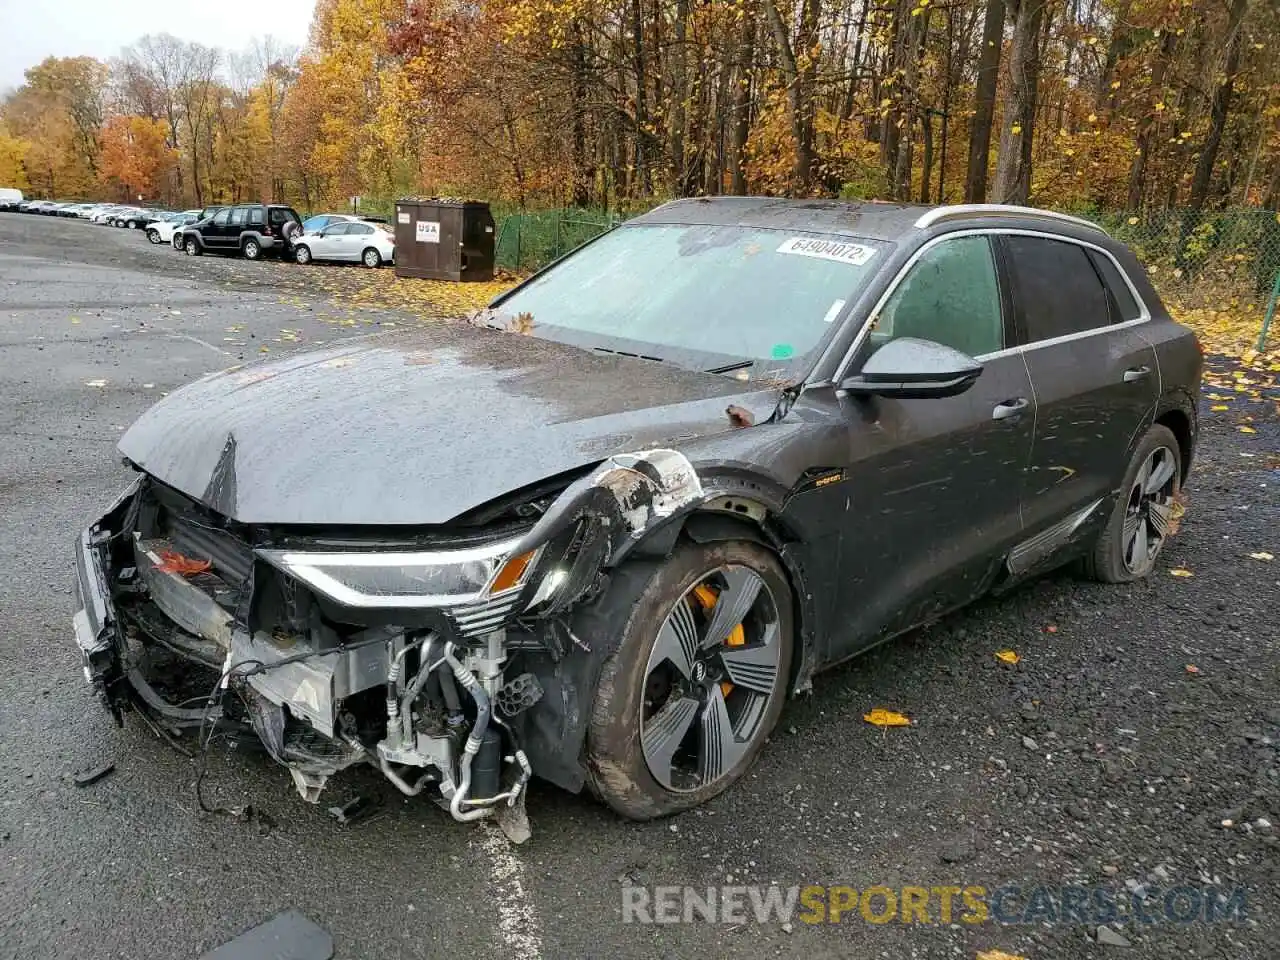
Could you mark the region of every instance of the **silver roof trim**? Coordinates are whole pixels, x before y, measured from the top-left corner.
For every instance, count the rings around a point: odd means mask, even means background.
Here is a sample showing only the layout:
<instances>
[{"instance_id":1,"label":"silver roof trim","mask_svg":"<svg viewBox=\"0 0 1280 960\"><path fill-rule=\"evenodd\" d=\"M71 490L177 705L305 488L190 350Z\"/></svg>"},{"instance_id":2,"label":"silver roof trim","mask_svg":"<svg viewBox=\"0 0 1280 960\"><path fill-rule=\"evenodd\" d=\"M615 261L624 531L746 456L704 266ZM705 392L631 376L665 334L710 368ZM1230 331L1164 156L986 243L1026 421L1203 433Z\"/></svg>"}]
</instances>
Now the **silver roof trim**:
<instances>
[{"instance_id":1,"label":"silver roof trim","mask_svg":"<svg viewBox=\"0 0 1280 960\"><path fill-rule=\"evenodd\" d=\"M1002 204L959 204L936 207L922 214L915 222L915 226L922 229L936 224L954 220L985 216L1023 216L1055 220L1089 228L1105 234L1105 230L1094 222L1078 217L1049 210L1023 206Z\"/></svg>"}]
</instances>

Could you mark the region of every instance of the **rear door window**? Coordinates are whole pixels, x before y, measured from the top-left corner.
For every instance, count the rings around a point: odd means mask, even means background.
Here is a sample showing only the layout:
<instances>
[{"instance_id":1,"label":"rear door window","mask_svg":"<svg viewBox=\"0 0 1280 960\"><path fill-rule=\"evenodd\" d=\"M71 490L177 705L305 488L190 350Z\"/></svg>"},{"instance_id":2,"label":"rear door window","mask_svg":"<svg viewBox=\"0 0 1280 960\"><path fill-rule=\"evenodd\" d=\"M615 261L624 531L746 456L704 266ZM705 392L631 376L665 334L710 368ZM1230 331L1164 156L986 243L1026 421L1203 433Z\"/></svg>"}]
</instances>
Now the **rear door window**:
<instances>
[{"instance_id":1,"label":"rear door window","mask_svg":"<svg viewBox=\"0 0 1280 960\"><path fill-rule=\"evenodd\" d=\"M247 212L245 208L234 208L231 212L230 225L234 227L241 227L245 225Z\"/></svg>"},{"instance_id":2,"label":"rear door window","mask_svg":"<svg viewBox=\"0 0 1280 960\"><path fill-rule=\"evenodd\" d=\"M1085 247L1070 242L1033 236L1007 235L1005 241L1019 311L1023 321L1023 336L1028 344L1084 332L1108 325L1112 321L1109 298Z\"/></svg>"},{"instance_id":3,"label":"rear door window","mask_svg":"<svg viewBox=\"0 0 1280 960\"><path fill-rule=\"evenodd\" d=\"M1126 281L1110 257L1096 250L1089 250L1089 256L1103 281L1111 300L1112 322L1125 322L1141 317L1141 311Z\"/></svg>"},{"instance_id":4,"label":"rear door window","mask_svg":"<svg viewBox=\"0 0 1280 960\"><path fill-rule=\"evenodd\" d=\"M327 237L341 236L348 234L348 224L344 222L338 222L326 227L323 234Z\"/></svg>"},{"instance_id":5,"label":"rear door window","mask_svg":"<svg viewBox=\"0 0 1280 960\"><path fill-rule=\"evenodd\" d=\"M1004 328L999 287L990 244L986 236L976 235L945 240L929 248L908 271L876 318L870 341L876 348L895 338L913 337L945 344L972 357L1000 351L1004 345Z\"/></svg>"}]
</instances>

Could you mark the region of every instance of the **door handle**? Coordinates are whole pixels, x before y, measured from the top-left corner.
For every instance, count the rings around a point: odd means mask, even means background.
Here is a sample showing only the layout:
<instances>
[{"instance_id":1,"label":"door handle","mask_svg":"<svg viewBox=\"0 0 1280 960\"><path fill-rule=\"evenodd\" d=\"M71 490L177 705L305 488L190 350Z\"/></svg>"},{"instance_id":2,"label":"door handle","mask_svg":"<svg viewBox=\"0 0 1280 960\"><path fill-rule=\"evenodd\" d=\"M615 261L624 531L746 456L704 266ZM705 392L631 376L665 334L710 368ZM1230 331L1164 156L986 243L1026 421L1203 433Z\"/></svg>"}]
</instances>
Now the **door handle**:
<instances>
[{"instance_id":1,"label":"door handle","mask_svg":"<svg viewBox=\"0 0 1280 960\"><path fill-rule=\"evenodd\" d=\"M1145 365L1126 369L1123 375L1123 382L1129 383L1139 381L1150 375L1152 369L1148 366Z\"/></svg>"},{"instance_id":2,"label":"door handle","mask_svg":"<svg viewBox=\"0 0 1280 960\"><path fill-rule=\"evenodd\" d=\"M992 415L992 420L1001 420L1018 416L1029 407L1029 401L1025 398L1020 397L997 405L993 408Z\"/></svg>"}]
</instances>

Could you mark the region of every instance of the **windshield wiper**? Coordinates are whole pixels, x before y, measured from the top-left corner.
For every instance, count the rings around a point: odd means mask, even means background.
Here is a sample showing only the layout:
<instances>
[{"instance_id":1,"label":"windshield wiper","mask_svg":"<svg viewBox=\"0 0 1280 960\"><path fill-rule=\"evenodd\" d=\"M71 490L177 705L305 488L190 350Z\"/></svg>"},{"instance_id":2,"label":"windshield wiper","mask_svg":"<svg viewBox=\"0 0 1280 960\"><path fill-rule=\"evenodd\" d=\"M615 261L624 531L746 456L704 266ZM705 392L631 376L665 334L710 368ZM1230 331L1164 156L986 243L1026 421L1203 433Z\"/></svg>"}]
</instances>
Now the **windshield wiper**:
<instances>
[{"instance_id":1,"label":"windshield wiper","mask_svg":"<svg viewBox=\"0 0 1280 960\"><path fill-rule=\"evenodd\" d=\"M661 363L667 362L663 358L631 351L626 351L598 346L594 346L590 348L595 352L605 353L615 355L636 358Z\"/></svg>"},{"instance_id":2,"label":"windshield wiper","mask_svg":"<svg viewBox=\"0 0 1280 960\"><path fill-rule=\"evenodd\" d=\"M724 374L750 368L754 365L756 361L752 359L747 359L720 366L707 369L703 372L714 374Z\"/></svg>"}]
</instances>

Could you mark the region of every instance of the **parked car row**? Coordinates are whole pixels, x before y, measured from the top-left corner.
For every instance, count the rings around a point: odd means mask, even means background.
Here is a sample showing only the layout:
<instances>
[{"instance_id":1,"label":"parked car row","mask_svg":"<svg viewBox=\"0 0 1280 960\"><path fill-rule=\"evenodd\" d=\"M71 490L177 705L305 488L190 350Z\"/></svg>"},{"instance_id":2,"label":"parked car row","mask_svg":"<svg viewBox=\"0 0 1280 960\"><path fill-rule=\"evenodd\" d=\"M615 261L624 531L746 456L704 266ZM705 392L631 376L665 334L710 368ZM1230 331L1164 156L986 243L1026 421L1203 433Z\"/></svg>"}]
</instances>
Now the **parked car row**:
<instances>
[{"instance_id":1,"label":"parked car row","mask_svg":"<svg viewBox=\"0 0 1280 960\"><path fill-rule=\"evenodd\" d=\"M372 269L394 261L394 236L390 227L380 218L334 213L317 214L303 220L293 208L282 204L250 203L192 209L179 212L120 204L101 204L24 199L18 190L0 193L0 209L10 209L25 213L77 218L117 227L143 230L151 245L169 244L177 251L192 256L214 253L241 255L253 261L268 256L293 259L301 265L319 261L343 261L361 263Z\"/></svg>"},{"instance_id":2,"label":"parked car row","mask_svg":"<svg viewBox=\"0 0 1280 960\"><path fill-rule=\"evenodd\" d=\"M273 256L292 259L301 265L321 260L359 262L372 269L394 261L394 237L385 223L376 219L344 214L318 214L303 221L292 207L276 204L240 204L201 211L187 211L170 220L168 225L156 224L148 228L149 239L155 231L154 243L164 242L166 232L174 249L192 256L214 253L238 254L252 260Z\"/></svg>"},{"instance_id":3,"label":"parked car row","mask_svg":"<svg viewBox=\"0 0 1280 960\"><path fill-rule=\"evenodd\" d=\"M170 215L170 211L159 209L120 204L68 202L40 200L22 200L7 204L4 208L24 213L83 219L93 222L124 228L141 229L154 222Z\"/></svg>"}]
</instances>

